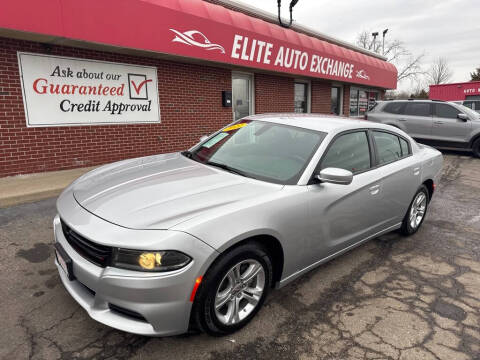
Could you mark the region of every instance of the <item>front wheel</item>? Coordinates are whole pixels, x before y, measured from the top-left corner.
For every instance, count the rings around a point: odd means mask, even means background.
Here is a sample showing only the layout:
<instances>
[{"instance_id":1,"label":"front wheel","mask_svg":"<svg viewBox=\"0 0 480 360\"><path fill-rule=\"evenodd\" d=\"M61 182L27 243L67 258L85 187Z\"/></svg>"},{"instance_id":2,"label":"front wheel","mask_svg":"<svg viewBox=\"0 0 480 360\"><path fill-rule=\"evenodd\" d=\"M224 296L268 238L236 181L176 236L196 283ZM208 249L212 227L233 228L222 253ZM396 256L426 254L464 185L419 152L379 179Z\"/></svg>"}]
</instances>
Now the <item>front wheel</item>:
<instances>
[{"instance_id":1,"label":"front wheel","mask_svg":"<svg viewBox=\"0 0 480 360\"><path fill-rule=\"evenodd\" d=\"M247 243L225 253L214 263L205 276L197 293L193 309L193 317L198 327L209 334L219 336L229 334L238 330L247 324L261 308L271 286L272 280L272 263L266 251L258 243Z\"/></svg>"},{"instance_id":2,"label":"front wheel","mask_svg":"<svg viewBox=\"0 0 480 360\"><path fill-rule=\"evenodd\" d=\"M403 220L401 230L402 234L407 235L411 235L415 233L419 229L423 222L425 218L428 207L429 199L429 194L428 190L424 184L419 189L415 195Z\"/></svg>"}]
</instances>

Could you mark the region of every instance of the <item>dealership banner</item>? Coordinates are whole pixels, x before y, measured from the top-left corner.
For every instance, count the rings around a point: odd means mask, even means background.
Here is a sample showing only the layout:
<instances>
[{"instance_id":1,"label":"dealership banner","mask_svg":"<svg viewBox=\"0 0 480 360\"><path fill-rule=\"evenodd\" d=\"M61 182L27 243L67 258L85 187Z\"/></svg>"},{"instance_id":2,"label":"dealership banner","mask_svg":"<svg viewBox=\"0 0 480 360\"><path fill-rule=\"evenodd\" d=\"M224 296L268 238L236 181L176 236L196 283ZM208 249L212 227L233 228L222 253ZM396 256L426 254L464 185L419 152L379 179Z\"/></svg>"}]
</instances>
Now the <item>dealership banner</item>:
<instances>
[{"instance_id":1,"label":"dealership banner","mask_svg":"<svg viewBox=\"0 0 480 360\"><path fill-rule=\"evenodd\" d=\"M153 52L259 69L383 88L397 88L397 71L394 65L372 55L310 36L209 2L198 0L181 1L153 0L72 0L33 2L29 0L9 0L2 8L0 15L0 27L45 34L63 39L73 39L93 43ZM105 22L105 13L110 20ZM25 8L33 9L25 13Z\"/></svg>"},{"instance_id":2,"label":"dealership banner","mask_svg":"<svg viewBox=\"0 0 480 360\"><path fill-rule=\"evenodd\" d=\"M150 67L83 59L19 52L18 57L27 127L86 125L93 124L119 124L160 122L160 116L156 67Z\"/></svg>"}]
</instances>

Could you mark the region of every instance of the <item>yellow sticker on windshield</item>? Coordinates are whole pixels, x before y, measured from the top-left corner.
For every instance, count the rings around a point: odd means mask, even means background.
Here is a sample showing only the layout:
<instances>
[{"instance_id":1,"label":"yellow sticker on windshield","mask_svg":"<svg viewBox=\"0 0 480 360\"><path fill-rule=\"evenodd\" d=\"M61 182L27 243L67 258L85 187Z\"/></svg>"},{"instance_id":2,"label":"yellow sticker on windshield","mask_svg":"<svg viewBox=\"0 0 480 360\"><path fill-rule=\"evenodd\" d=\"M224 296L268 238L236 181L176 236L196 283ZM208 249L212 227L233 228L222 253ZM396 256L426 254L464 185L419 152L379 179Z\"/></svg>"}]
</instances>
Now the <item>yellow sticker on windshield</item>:
<instances>
[{"instance_id":1,"label":"yellow sticker on windshield","mask_svg":"<svg viewBox=\"0 0 480 360\"><path fill-rule=\"evenodd\" d=\"M238 123L240 124L233 125L222 130L225 132L226 132L238 129L243 127L247 125L249 123Z\"/></svg>"}]
</instances>

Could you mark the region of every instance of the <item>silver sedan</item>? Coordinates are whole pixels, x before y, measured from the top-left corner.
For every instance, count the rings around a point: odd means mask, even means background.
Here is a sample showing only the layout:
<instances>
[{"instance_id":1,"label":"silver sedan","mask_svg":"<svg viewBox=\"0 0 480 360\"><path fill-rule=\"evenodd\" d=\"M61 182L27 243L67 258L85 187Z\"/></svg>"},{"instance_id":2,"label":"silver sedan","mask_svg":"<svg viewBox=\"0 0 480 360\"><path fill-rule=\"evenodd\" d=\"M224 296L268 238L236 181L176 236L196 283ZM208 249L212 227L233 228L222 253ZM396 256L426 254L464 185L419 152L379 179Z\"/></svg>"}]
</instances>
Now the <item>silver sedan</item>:
<instances>
[{"instance_id":1,"label":"silver sedan","mask_svg":"<svg viewBox=\"0 0 480 360\"><path fill-rule=\"evenodd\" d=\"M417 231L423 222L441 170L443 157L437 150L418 144L404 132L388 125L335 117L307 115L277 115L252 116L233 123L203 140L188 151L127 160L101 167L79 178L62 193L57 202L58 214L54 220L56 263L62 280L67 290L92 318L109 326L132 333L155 336L181 334L194 327L214 335L228 334L246 325L260 309L270 289L284 286L308 271L370 239L394 230L410 235Z\"/></svg>"}]
</instances>

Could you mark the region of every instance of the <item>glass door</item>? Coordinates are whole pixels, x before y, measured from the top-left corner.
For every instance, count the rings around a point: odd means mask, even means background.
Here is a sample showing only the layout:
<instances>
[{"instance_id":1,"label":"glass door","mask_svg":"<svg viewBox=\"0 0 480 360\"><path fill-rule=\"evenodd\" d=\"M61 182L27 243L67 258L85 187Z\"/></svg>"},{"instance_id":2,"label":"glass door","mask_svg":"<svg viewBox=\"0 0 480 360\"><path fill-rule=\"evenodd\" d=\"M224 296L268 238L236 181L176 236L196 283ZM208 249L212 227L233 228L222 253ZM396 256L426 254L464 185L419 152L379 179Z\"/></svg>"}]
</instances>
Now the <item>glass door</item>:
<instances>
[{"instance_id":1,"label":"glass door","mask_svg":"<svg viewBox=\"0 0 480 360\"><path fill-rule=\"evenodd\" d=\"M297 113L307 113L308 111L308 85L307 83L303 83L295 82L294 87L294 112Z\"/></svg>"},{"instance_id":2,"label":"glass door","mask_svg":"<svg viewBox=\"0 0 480 360\"><path fill-rule=\"evenodd\" d=\"M253 98L252 94L253 82L251 75L243 74L233 74L232 79L232 96L234 120L237 120L252 114L253 112Z\"/></svg>"}]
</instances>

